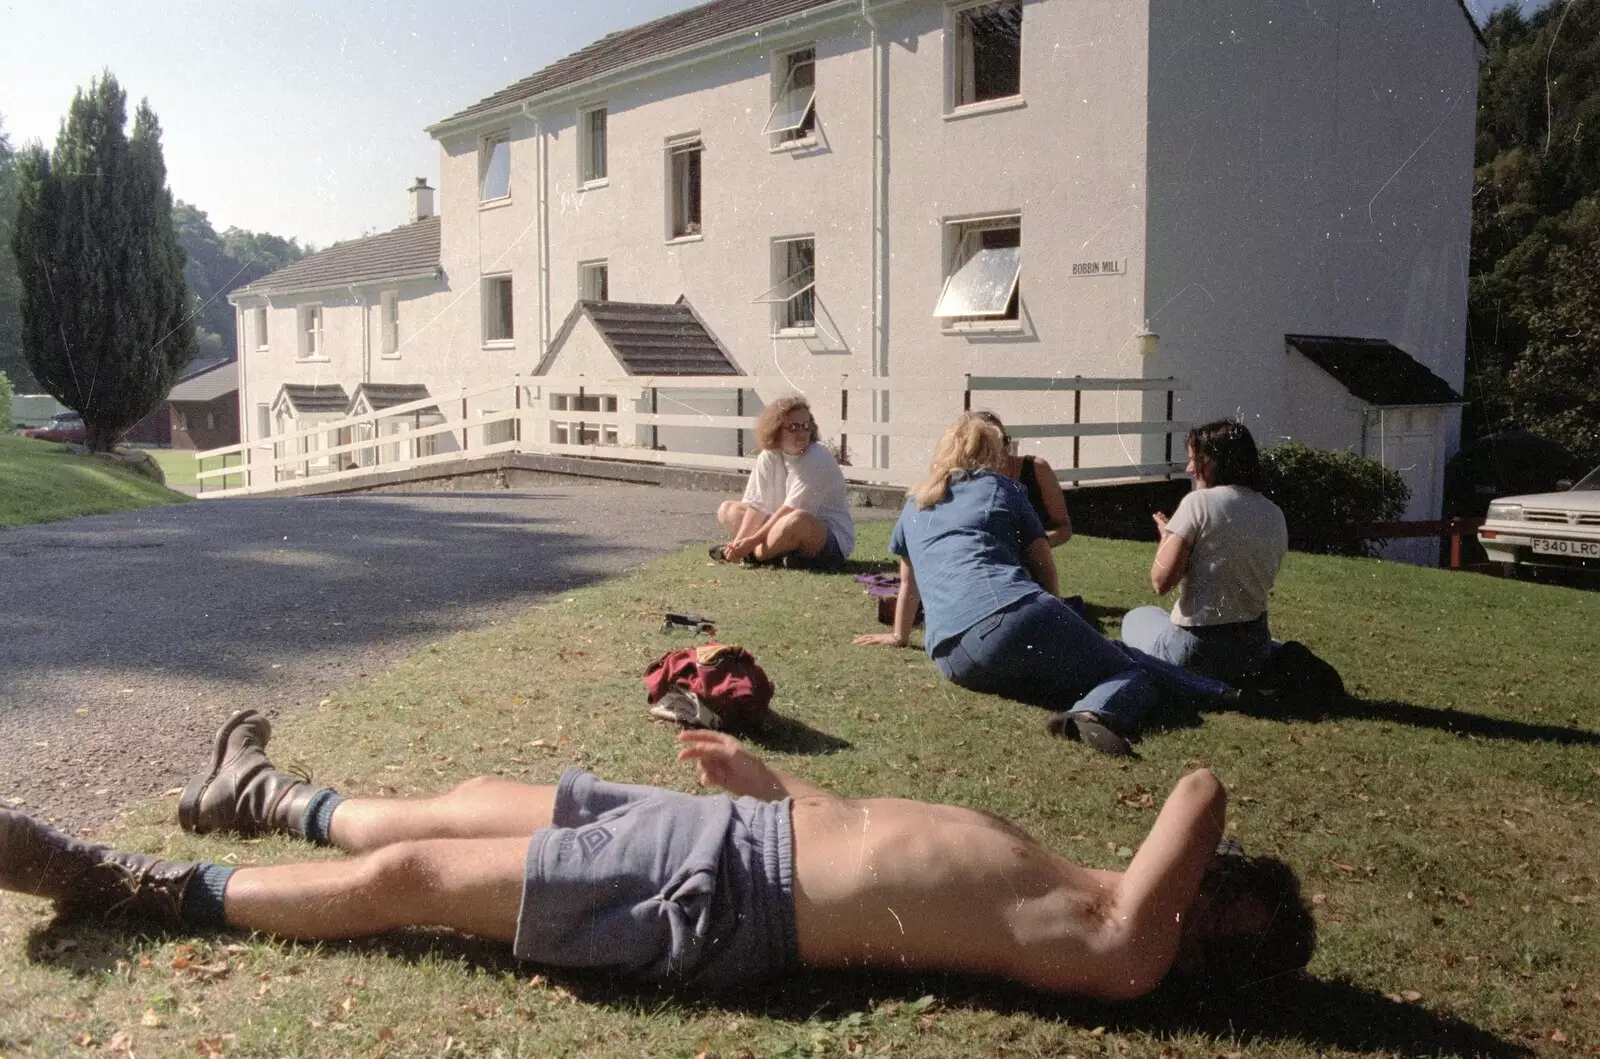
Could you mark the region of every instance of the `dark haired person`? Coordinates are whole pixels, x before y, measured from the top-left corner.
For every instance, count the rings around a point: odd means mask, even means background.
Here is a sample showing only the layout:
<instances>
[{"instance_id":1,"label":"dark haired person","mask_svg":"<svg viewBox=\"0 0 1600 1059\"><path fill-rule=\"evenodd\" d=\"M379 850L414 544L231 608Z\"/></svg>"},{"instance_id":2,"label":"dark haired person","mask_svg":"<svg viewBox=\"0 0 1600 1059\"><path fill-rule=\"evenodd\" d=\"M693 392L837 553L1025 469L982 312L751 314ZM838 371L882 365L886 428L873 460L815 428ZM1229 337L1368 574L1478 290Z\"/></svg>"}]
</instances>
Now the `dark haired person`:
<instances>
[{"instance_id":1,"label":"dark haired person","mask_svg":"<svg viewBox=\"0 0 1600 1059\"><path fill-rule=\"evenodd\" d=\"M1015 452L1016 444L997 415L988 411L977 411L975 415L999 429L1006 452L1006 461L1000 471L1024 486L1028 500L1046 531L1046 538L1051 548L1058 547L1070 540L1073 532L1071 520L1059 480L1050 464L1042 458L1032 455L1020 456Z\"/></svg>"},{"instance_id":2,"label":"dark haired person","mask_svg":"<svg viewBox=\"0 0 1600 1059\"><path fill-rule=\"evenodd\" d=\"M1269 595L1287 548L1287 529L1282 511L1262 493L1262 476L1256 444L1248 429L1234 420L1220 420L1189 430L1187 471L1196 482L1170 519L1160 512L1153 516L1162 538L1149 575L1153 589L1162 596L1176 587L1178 595L1170 615L1156 606L1139 607L1123 616L1122 641L1157 657L1234 684L1269 658L1274 648L1267 617Z\"/></svg>"},{"instance_id":3,"label":"dark haired person","mask_svg":"<svg viewBox=\"0 0 1600 1059\"><path fill-rule=\"evenodd\" d=\"M724 501L717 516L732 541L710 548L711 557L722 561L772 563L831 572L840 568L853 550L855 533L843 475L831 452L819 441L820 433L805 397L793 394L774 401L763 410L755 429L760 450L741 501Z\"/></svg>"},{"instance_id":4,"label":"dark haired person","mask_svg":"<svg viewBox=\"0 0 1600 1059\"><path fill-rule=\"evenodd\" d=\"M1181 778L1125 872L1089 869L1060 858L1005 821L979 810L890 798L845 800L767 766L722 732L681 733L679 759L697 763L700 781L729 793L701 796L606 782L574 767L552 788L480 776L434 799L346 799L274 769L264 753L271 725L251 710L234 717L218 733L210 767L192 780L180 798L179 821L187 831L286 832L357 854L354 858L246 867L164 860L79 842L13 809L0 809L0 888L54 900L61 914L199 929L237 929L305 939L351 938L414 926L444 927L507 943L519 958L552 967L591 968L690 989L717 990L752 985L806 966L943 970L1000 975L1041 991L1116 999L1139 997L1173 974L1203 986L1245 983L1305 966L1314 948L1315 925L1288 866L1224 851L1225 791L1205 769Z\"/></svg>"}]
</instances>

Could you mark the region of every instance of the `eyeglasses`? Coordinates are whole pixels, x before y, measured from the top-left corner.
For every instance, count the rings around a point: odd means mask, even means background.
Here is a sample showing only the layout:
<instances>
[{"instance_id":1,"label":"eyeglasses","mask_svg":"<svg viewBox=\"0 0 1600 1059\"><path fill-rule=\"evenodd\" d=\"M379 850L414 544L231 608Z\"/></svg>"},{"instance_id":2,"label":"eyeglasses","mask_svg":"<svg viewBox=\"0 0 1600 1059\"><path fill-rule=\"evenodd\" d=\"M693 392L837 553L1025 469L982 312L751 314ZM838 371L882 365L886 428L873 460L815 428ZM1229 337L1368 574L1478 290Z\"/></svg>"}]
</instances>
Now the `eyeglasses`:
<instances>
[{"instance_id":1,"label":"eyeglasses","mask_svg":"<svg viewBox=\"0 0 1600 1059\"><path fill-rule=\"evenodd\" d=\"M784 424L783 429L791 433L810 433L813 429L814 423L809 421L804 423L788 423Z\"/></svg>"}]
</instances>

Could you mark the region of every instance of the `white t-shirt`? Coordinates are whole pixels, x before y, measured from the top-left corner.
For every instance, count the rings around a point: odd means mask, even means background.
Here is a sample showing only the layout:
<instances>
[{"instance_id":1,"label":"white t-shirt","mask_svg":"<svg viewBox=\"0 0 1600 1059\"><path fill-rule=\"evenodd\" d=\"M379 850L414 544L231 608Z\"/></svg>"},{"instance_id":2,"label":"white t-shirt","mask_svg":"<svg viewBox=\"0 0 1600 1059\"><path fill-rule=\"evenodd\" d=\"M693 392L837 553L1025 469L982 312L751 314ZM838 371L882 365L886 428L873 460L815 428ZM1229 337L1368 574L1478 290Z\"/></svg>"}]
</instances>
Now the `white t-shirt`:
<instances>
[{"instance_id":1,"label":"white t-shirt","mask_svg":"<svg viewBox=\"0 0 1600 1059\"><path fill-rule=\"evenodd\" d=\"M1255 490L1231 485L1196 489L1184 497L1166 529L1190 543L1191 553L1171 616L1175 626L1206 626L1253 620L1267 612L1270 591L1287 548L1287 530L1283 513L1274 503Z\"/></svg>"},{"instance_id":2,"label":"white t-shirt","mask_svg":"<svg viewBox=\"0 0 1600 1059\"><path fill-rule=\"evenodd\" d=\"M817 517L835 537L841 550L847 558L853 551L855 532L848 504L844 477L836 461L826 447L814 441L799 456L789 456L776 449L763 450L758 456L743 497L744 502L769 516L784 506L800 509Z\"/></svg>"}]
</instances>

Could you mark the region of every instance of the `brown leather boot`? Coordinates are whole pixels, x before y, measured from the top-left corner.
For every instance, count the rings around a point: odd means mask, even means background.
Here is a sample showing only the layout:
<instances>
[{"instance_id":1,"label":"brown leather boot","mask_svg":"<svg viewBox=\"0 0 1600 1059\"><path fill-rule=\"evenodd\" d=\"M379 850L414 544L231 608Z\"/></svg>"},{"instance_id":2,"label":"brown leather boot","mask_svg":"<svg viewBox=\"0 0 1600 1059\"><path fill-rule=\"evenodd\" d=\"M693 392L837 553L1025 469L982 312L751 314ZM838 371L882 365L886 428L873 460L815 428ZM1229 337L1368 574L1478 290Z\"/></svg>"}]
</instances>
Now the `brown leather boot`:
<instances>
[{"instance_id":1,"label":"brown leather boot","mask_svg":"<svg viewBox=\"0 0 1600 1059\"><path fill-rule=\"evenodd\" d=\"M182 829L201 834L227 829L246 836L276 831L304 836L304 814L313 796L323 789L301 778L275 769L264 751L272 733L269 720L254 710L236 712L217 732L210 770L193 775L179 799L179 821Z\"/></svg>"},{"instance_id":2,"label":"brown leather boot","mask_svg":"<svg viewBox=\"0 0 1600 1059\"><path fill-rule=\"evenodd\" d=\"M173 926L180 925L183 894L198 865L193 862L160 859L153 855L124 852L77 840L18 811L0 808L0 889L46 898L56 902L60 915L139 920Z\"/></svg>"}]
</instances>

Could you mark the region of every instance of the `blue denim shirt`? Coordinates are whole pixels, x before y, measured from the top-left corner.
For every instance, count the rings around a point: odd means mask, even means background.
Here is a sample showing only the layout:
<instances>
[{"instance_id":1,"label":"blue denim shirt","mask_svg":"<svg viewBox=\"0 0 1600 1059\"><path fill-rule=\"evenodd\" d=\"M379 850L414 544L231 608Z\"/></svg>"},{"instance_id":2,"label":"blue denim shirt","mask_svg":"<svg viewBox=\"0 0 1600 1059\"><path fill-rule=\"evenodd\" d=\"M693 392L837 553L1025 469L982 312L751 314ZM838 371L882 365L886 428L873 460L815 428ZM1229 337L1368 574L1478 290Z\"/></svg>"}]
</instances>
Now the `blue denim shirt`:
<instances>
[{"instance_id":1,"label":"blue denim shirt","mask_svg":"<svg viewBox=\"0 0 1600 1059\"><path fill-rule=\"evenodd\" d=\"M1045 530L1029 502L1024 488L1012 479L986 470L954 474L946 498L927 511L917 508L915 500L908 500L892 532L890 551L910 561L925 608L925 647L930 657L940 645L959 636L985 618L1017 602L1043 591L1022 563L1025 551L1032 542L1045 536Z\"/></svg>"}]
</instances>

